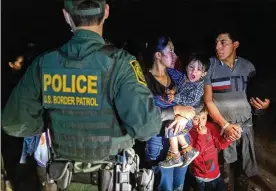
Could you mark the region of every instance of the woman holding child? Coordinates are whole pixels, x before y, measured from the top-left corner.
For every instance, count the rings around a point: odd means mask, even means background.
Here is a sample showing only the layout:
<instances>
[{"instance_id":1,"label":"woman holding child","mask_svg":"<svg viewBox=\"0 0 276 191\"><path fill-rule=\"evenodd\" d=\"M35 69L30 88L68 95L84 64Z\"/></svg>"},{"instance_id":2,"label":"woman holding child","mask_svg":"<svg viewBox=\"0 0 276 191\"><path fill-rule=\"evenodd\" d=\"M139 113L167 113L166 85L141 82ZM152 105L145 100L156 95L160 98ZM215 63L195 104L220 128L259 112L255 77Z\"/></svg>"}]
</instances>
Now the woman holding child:
<instances>
[{"instance_id":1,"label":"woman holding child","mask_svg":"<svg viewBox=\"0 0 276 191\"><path fill-rule=\"evenodd\" d=\"M183 111L180 116L179 113L175 112L175 118L183 118L183 124L180 126L176 126L173 130L174 123L170 124L170 121L163 122L163 127L159 135L153 137L146 143L146 159L155 172L155 184L158 190L170 191L173 190L181 190L183 189L187 165L195 159L199 153L198 151L190 146L188 136L185 136L191 128L191 119L195 116L195 112L188 106L193 106L193 107L201 105L201 100L203 93L203 85L202 78L208 69L208 67L199 62L197 59L193 59L187 67L187 75L183 75L183 74L174 69L174 62L176 58L173 45L171 41L168 37L160 37L148 43L147 51L144 57L145 64L150 64L150 70L145 72L145 77L149 88L154 95L156 105L162 109L174 108L176 112L180 106ZM179 153L178 145L179 143L181 147ZM186 124L189 128L185 128Z\"/></svg>"}]
</instances>

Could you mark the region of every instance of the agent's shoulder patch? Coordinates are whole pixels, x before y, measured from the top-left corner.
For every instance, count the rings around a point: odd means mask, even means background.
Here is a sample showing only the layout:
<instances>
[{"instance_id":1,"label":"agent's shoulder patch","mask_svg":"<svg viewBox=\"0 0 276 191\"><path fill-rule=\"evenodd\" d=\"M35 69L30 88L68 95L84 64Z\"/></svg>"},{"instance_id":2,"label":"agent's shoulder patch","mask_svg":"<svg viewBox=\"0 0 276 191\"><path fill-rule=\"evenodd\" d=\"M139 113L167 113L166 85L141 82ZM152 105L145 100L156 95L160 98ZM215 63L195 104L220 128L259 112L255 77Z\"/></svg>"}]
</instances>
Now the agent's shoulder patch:
<instances>
[{"instance_id":1,"label":"agent's shoulder patch","mask_svg":"<svg viewBox=\"0 0 276 191\"><path fill-rule=\"evenodd\" d=\"M147 84L143 73L140 65L138 61L136 60L132 60L131 62L130 60L130 65L131 65L136 75L137 81L145 86L147 86Z\"/></svg>"}]
</instances>

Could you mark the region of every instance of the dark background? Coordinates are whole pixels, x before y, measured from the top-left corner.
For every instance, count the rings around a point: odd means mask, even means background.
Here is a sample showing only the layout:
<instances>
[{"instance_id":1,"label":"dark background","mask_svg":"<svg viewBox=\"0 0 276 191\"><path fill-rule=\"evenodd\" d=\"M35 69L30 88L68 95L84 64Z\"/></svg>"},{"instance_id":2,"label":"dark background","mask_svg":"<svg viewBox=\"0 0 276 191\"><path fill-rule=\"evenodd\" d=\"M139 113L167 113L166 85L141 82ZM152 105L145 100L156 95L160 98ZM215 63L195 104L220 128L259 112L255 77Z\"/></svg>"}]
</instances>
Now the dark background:
<instances>
[{"instance_id":1,"label":"dark background","mask_svg":"<svg viewBox=\"0 0 276 191\"><path fill-rule=\"evenodd\" d=\"M223 0L218 1L180 0L170 0L166 1L156 0L108 0L111 7L110 16L106 22L104 28L104 38L112 42L118 47L122 47L123 43L127 40L130 52L136 55L143 45L146 40L157 34L169 34L175 43L176 51L184 63L191 51L202 50L206 52L211 56L215 54L215 33L218 28L232 26L238 30L240 38L240 46L238 50L239 55L248 59L254 64L257 70L257 79L260 84L267 87L263 95L272 98L275 94L272 89L274 78L272 78L275 70L274 66L276 62L275 54L276 50L276 2L257 0L259 1ZM40 53L46 50L54 48L61 45L69 39L72 34L62 15L63 0L49 0L45 1L39 0L4 0L2 3L2 74L5 73L7 62L12 56L17 55L27 50L27 45L30 41L36 44L36 52ZM267 90L269 86L272 90Z\"/></svg>"},{"instance_id":2,"label":"dark background","mask_svg":"<svg viewBox=\"0 0 276 191\"><path fill-rule=\"evenodd\" d=\"M226 0L215 1L183 0L169 0L165 1L157 0L109 0L110 8L110 16L106 22L104 28L104 38L112 42L117 46L121 47L125 41L128 41L128 46L131 53L136 54L141 50L145 41L153 36L157 34L166 34L170 36L174 42L177 53L184 63L191 52L198 50L203 50L210 55L215 55L215 33L218 28L226 26L232 26L238 30L240 34L240 46L237 51L239 55L251 61L255 66L257 70L257 76L251 85L251 95L270 98L272 103L266 114L271 117L271 122L267 123L268 120L262 122L259 129L263 132L267 132L261 137L261 142L268 140L268 146L273 142L276 146L275 116L276 112L275 104L276 100L275 80L276 48L276 2L259 0L258 1ZM66 23L62 14L63 0L2 0L2 28L2 55L1 60L2 106L3 108L3 96L5 101L8 97L11 88L2 85L15 78L9 73L8 61L12 61L15 55L22 55L29 51L27 45L31 42L36 44L35 50L30 54L39 54L46 50L52 49L65 43L72 35L70 28ZM13 139L8 149L14 150L22 148L17 148ZM26 66L31 62L25 62ZM261 144L262 152L264 147ZM14 144L16 148L11 148ZM260 159L264 161L267 159Z\"/></svg>"},{"instance_id":3,"label":"dark background","mask_svg":"<svg viewBox=\"0 0 276 191\"><path fill-rule=\"evenodd\" d=\"M187 54L193 50L204 49L210 54L214 54L214 33L217 28L221 26L233 26L239 29L241 37L241 45L238 54L252 61L260 74L266 75L266 72L272 72L271 68L276 61L275 57L276 33L276 3L263 1L206 1L168 0L170 1L144 0L110 0L111 10L110 16L105 25L104 36L118 46L121 46L126 39L134 44L161 32L170 35L175 43L177 50L183 54ZM71 34L69 26L65 22L61 11L63 4L61 0L49 0L45 1L39 0L4 0L2 3L2 54L5 59L13 52L25 46L29 42L33 42L37 44L41 51L47 49L60 45L70 38Z\"/></svg>"}]
</instances>

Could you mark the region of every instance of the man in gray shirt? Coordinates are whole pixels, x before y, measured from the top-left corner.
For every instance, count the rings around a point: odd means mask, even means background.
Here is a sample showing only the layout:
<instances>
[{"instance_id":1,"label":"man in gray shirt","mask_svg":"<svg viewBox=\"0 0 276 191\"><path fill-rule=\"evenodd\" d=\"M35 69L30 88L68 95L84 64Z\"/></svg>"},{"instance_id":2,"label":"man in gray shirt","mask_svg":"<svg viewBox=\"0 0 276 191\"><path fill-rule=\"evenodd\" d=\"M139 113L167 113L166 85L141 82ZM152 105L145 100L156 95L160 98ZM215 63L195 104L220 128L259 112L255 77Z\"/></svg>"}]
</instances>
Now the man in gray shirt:
<instances>
[{"instance_id":1,"label":"man in gray shirt","mask_svg":"<svg viewBox=\"0 0 276 191\"><path fill-rule=\"evenodd\" d=\"M243 173L248 177L250 177L258 174L258 169L255 155L253 139L252 118L250 103L256 110L261 110L266 109L269 105L270 101L269 99L261 100L258 98L251 98L248 103L246 92L246 87L249 79L254 76L256 72L253 64L249 61L236 55L236 50L239 46L239 41L235 37L234 33L230 33L229 30L218 34L216 41L216 52L217 56L210 58L211 65L205 78L204 95L204 100L207 107L212 118L219 126L221 131L221 135L228 137L234 141L223 153L225 164L226 175L225 182L233 182L233 178L229 175L234 165L229 165L237 161L240 162L241 166L235 169L242 169ZM230 188L233 185L228 184Z\"/></svg>"}]
</instances>

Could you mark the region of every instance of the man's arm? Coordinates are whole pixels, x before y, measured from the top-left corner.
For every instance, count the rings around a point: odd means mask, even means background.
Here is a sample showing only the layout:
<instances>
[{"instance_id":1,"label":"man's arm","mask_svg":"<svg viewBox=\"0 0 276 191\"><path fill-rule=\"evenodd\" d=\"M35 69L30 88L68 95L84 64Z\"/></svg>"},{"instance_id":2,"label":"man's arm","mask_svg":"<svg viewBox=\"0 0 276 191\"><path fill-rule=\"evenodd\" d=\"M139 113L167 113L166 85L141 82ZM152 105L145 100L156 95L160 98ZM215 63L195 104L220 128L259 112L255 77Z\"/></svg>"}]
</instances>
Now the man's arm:
<instances>
[{"instance_id":1,"label":"man's arm","mask_svg":"<svg viewBox=\"0 0 276 191\"><path fill-rule=\"evenodd\" d=\"M241 129L239 125L233 124L228 123L221 114L216 106L213 101L212 96L212 86L210 85L205 85L204 88L204 101L207 107L209 114L216 123L220 126L222 131L224 131L225 134L230 137L231 140L235 140L241 137Z\"/></svg>"},{"instance_id":2,"label":"man's arm","mask_svg":"<svg viewBox=\"0 0 276 191\"><path fill-rule=\"evenodd\" d=\"M116 77L117 81L116 84L114 101L119 117L122 122L122 126L127 130L128 134L132 137L143 141L147 140L151 137L159 133L162 126L161 116L159 108L155 106L153 96L150 91L147 87L144 77L139 64L136 60L133 60L129 63L124 63L115 67L118 69Z\"/></svg>"},{"instance_id":3,"label":"man's arm","mask_svg":"<svg viewBox=\"0 0 276 191\"><path fill-rule=\"evenodd\" d=\"M263 114L270 104L270 99L265 98L264 100L259 99L261 98L255 97L251 97L250 95L250 99L249 101L253 108L252 110L254 115L259 115ZM250 61L247 66L248 66L249 73L248 76L249 83L255 83L254 79L252 79L256 77L256 70L254 66ZM253 85L252 88L254 87ZM249 92L250 94L250 91Z\"/></svg>"},{"instance_id":4,"label":"man's arm","mask_svg":"<svg viewBox=\"0 0 276 191\"><path fill-rule=\"evenodd\" d=\"M207 73L208 74L204 76L204 93L203 98L209 113L209 114L215 122L219 124L220 127L226 126L227 122L221 114L213 101L213 97L212 82L212 76L215 66L214 58L210 58L211 65Z\"/></svg>"},{"instance_id":5,"label":"man's arm","mask_svg":"<svg viewBox=\"0 0 276 191\"><path fill-rule=\"evenodd\" d=\"M41 98L41 91L40 72L38 64L39 59L36 59L33 63L28 69L22 78L14 89L3 111L2 116L2 127L4 131L8 134L12 136L21 137L25 137L37 135L41 134L43 129L44 124L42 114L43 114L43 110Z\"/></svg>"},{"instance_id":6,"label":"man's arm","mask_svg":"<svg viewBox=\"0 0 276 191\"><path fill-rule=\"evenodd\" d=\"M231 140L227 140L225 137L221 136L219 131L215 125L216 124L211 123L207 123L206 126L210 131L216 148L221 149L219 150L227 148L232 142Z\"/></svg>"},{"instance_id":7,"label":"man's arm","mask_svg":"<svg viewBox=\"0 0 276 191\"><path fill-rule=\"evenodd\" d=\"M204 96L203 96L205 104L206 104L209 114L215 122L219 124L220 127L224 127L223 126L228 123L227 122L220 113L215 104L213 101L212 97L213 95L212 90L212 86L210 85L205 85L204 88Z\"/></svg>"}]
</instances>

